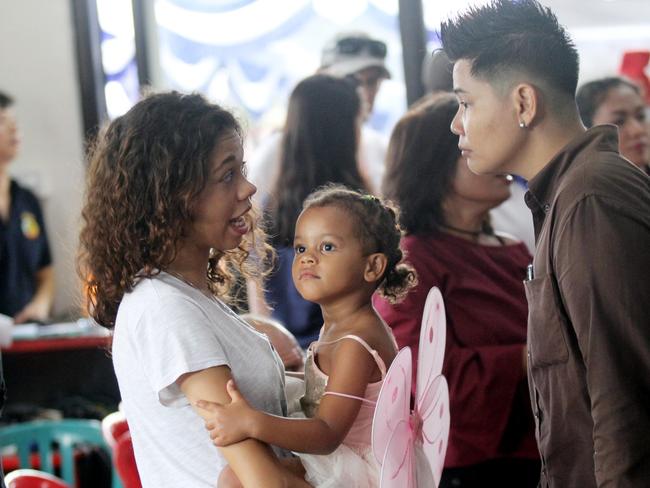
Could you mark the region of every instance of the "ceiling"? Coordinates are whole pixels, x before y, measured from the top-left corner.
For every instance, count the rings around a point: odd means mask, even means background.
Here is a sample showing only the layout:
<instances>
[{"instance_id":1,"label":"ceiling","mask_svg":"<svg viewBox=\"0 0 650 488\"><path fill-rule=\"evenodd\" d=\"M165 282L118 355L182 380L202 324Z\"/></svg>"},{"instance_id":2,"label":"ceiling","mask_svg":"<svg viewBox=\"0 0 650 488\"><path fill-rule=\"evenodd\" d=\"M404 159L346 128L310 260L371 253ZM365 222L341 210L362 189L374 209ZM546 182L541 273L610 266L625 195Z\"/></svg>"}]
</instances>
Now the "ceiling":
<instances>
[{"instance_id":1,"label":"ceiling","mask_svg":"<svg viewBox=\"0 0 650 488\"><path fill-rule=\"evenodd\" d=\"M551 8L556 14L560 23L571 29L589 27L609 27L639 25L645 24L650 31L650 0L540 0L542 4Z\"/></svg>"}]
</instances>

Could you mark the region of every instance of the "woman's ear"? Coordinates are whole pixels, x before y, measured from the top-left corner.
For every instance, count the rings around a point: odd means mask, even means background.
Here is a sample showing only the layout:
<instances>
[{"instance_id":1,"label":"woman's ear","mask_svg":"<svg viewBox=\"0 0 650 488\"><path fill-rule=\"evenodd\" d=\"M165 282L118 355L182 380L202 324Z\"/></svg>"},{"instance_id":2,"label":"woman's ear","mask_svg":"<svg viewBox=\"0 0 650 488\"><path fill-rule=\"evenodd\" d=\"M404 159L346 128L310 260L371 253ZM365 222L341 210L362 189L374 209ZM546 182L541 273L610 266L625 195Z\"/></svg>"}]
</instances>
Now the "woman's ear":
<instances>
[{"instance_id":1,"label":"woman's ear","mask_svg":"<svg viewBox=\"0 0 650 488\"><path fill-rule=\"evenodd\" d=\"M373 283L379 280L383 275L386 269L387 265L388 259L386 255L382 253L375 253L368 256L366 262L366 267L364 271L364 280L370 283Z\"/></svg>"},{"instance_id":2,"label":"woman's ear","mask_svg":"<svg viewBox=\"0 0 650 488\"><path fill-rule=\"evenodd\" d=\"M515 108L516 114L520 128L527 128L534 124L539 114L541 100L540 98L541 94L537 88L530 84L526 83L519 83L514 89L512 93L513 101Z\"/></svg>"}]
</instances>

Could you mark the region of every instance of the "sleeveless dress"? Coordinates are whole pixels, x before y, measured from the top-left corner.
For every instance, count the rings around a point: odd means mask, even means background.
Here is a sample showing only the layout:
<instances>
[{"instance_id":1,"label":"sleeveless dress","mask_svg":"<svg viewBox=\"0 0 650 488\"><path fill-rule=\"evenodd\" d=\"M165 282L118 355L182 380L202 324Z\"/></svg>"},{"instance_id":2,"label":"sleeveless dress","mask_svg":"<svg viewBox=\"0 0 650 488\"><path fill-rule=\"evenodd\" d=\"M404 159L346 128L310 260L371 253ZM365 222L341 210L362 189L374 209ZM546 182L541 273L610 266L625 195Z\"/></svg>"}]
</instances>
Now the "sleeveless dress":
<instances>
[{"instance_id":1,"label":"sleeveless dress","mask_svg":"<svg viewBox=\"0 0 650 488\"><path fill-rule=\"evenodd\" d=\"M337 488L341 487L358 488L375 488L379 486L379 466L371 450L371 432L375 406L386 372L386 366L376 350L372 349L363 339L354 335L347 335L335 341L328 342L316 341L309 346L305 365L305 392L300 401L301 411L293 416L314 417L323 395L332 395L361 400L361 408L351 428L340 446L332 454L320 455L294 452L300 459L306 471L305 480L316 488ZM361 344L374 358L381 373L382 380L368 384L363 398L336 392L325 392L329 377L319 369L314 359L318 346L337 343L342 340L354 340Z\"/></svg>"}]
</instances>

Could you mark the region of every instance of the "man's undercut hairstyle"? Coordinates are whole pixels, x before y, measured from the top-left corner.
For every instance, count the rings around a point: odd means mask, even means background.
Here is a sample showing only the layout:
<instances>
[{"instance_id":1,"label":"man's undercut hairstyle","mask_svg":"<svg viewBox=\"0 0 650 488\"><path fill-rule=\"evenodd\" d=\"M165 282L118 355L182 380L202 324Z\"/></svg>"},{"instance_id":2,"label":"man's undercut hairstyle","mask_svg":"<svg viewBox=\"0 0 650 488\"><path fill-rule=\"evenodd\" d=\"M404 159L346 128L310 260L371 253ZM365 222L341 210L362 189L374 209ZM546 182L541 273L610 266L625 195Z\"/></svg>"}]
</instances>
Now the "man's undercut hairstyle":
<instances>
[{"instance_id":1,"label":"man's undercut hairstyle","mask_svg":"<svg viewBox=\"0 0 650 488\"><path fill-rule=\"evenodd\" d=\"M470 61L472 75L490 82L497 80L510 72L531 75L530 83L537 82L559 94L573 97L576 90L579 66L579 57L573 42L552 11L535 0L494 0L487 5L471 7L463 13L441 23L440 36L443 48L452 62L464 59Z\"/></svg>"},{"instance_id":2,"label":"man's undercut hairstyle","mask_svg":"<svg viewBox=\"0 0 650 488\"><path fill-rule=\"evenodd\" d=\"M11 97L3 92L0 91L0 109L5 109L10 107L13 105L14 101Z\"/></svg>"}]
</instances>

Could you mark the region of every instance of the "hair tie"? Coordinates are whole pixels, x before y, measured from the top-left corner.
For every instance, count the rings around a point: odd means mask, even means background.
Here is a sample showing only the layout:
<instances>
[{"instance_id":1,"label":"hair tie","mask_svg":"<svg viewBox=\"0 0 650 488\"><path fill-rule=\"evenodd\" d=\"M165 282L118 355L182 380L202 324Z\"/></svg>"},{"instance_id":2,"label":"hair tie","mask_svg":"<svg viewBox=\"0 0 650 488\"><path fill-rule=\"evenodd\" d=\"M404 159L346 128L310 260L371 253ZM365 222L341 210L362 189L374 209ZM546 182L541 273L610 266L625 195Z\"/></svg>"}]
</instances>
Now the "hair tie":
<instances>
[{"instance_id":1,"label":"hair tie","mask_svg":"<svg viewBox=\"0 0 650 488\"><path fill-rule=\"evenodd\" d=\"M379 198L373 195L372 195L367 194L362 196L362 199L370 202L380 204L381 202Z\"/></svg>"}]
</instances>

